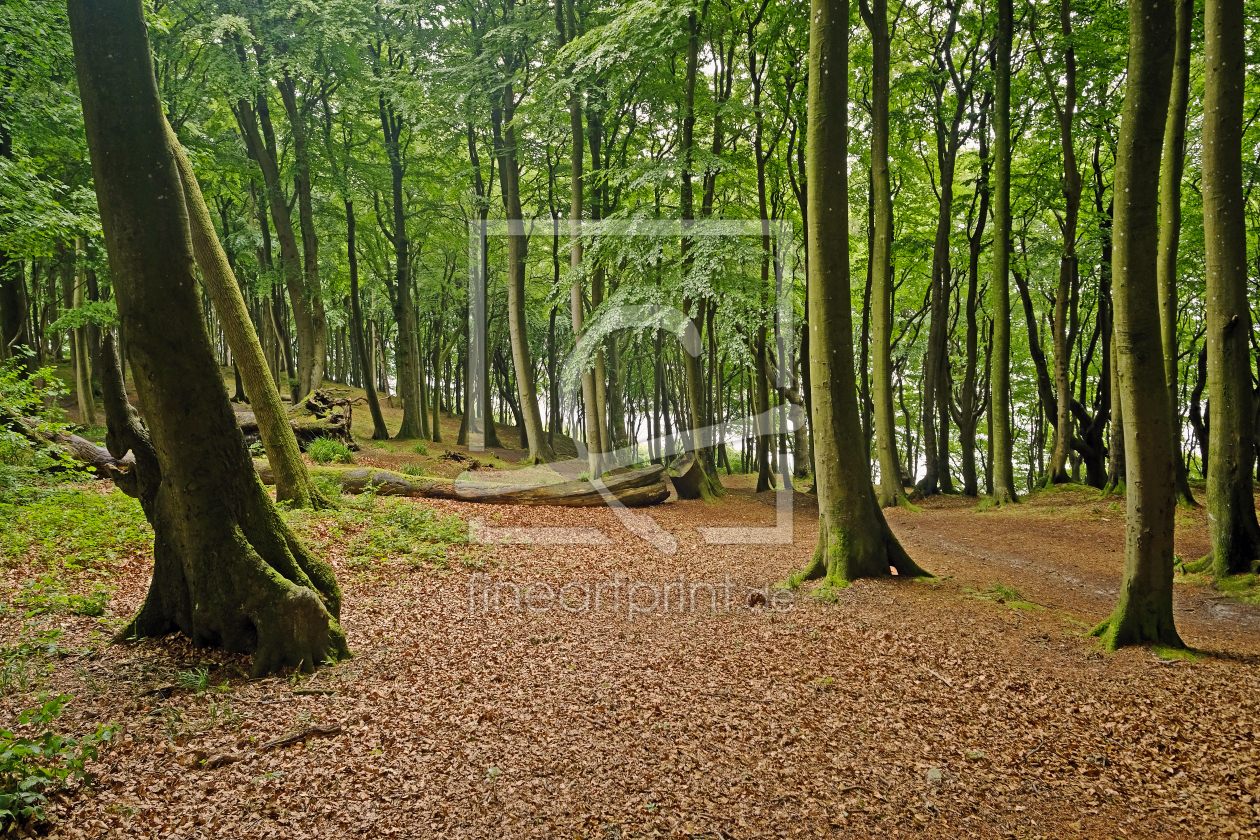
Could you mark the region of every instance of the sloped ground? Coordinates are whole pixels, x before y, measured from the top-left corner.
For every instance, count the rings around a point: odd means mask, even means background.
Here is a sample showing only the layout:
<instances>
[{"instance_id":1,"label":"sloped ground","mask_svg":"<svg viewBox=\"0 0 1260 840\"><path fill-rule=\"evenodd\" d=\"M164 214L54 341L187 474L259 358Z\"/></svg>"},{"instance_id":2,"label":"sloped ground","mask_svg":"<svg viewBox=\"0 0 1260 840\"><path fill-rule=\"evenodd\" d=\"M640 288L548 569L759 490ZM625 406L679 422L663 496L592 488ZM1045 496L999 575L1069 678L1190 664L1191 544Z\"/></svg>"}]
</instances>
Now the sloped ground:
<instances>
[{"instance_id":1,"label":"sloped ground","mask_svg":"<svg viewBox=\"0 0 1260 840\"><path fill-rule=\"evenodd\" d=\"M95 765L96 784L53 803L49 829L54 837L587 837L1216 837L1255 836L1260 806L1260 674L1256 609L1198 587L1178 586L1176 615L1186 643L1208 654L1197 661L1165 660L1145 649L1104 656L1082 633L1111 609L1122 563L1123 511L1083 490L1046 494L1017 509L979 513L960 499L931 501L922 513L889 512L894 528L919 562L946 580L858 582L829 604L801 595L787 602L764 589L807 561L817 532L810 498L797 495L792 545L707 545L696 527L774 524L773 501L736 488L721 505L671 502L650 512L678 549L665 555L628 531L611 511L474 506L380 499L378 505L416 505L477 519L485 530L519 525L570 529L532 534L534 544L453 548L442 558L395 555L365 563L352 518L301 519L297 525L334 560L346 591L344 624L357 657L304 680L244 681L244 661L169 638L121 648L100 645L98 620L62 615L0 618L5 636L48 623L66 629L61 646L88 652L59 660L47 686L77 695L63 722L76 732L110 719L125 726L120 741ZM149 560L137 552L114 561L112 616L124 617L140 603L148 580ZM1207 546L1201 512L1179 515L1179 551L1192 558ZM160 690L200 664L227 691ZM261 753L261 743L317 726L341 730ZM6 593L35 571L19 563L7 571ZM28 698L3 697L7 720Z\"/></svg>"}]
</instances>

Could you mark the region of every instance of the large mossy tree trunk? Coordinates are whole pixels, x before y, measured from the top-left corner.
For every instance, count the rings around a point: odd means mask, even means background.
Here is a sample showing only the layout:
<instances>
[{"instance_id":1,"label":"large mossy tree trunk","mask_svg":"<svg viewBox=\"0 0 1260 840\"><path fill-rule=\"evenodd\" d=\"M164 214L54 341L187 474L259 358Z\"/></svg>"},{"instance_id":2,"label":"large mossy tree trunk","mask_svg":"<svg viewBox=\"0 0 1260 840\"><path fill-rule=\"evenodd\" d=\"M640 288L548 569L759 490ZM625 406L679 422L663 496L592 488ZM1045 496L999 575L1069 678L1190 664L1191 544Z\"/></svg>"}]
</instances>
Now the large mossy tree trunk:
<instances>
[{"instance_id":1,"label":"large mossy tree trunk","mask_svg":"<svg viewBox=\"0 0 1260 840\"><path fill-rule=\"evenodd\" d=\"M892 566L902 575L927 574L911 560L889 528L874 493L868 455L859 417L854 363L848 238L832 232L848 230L847 114L848 94L848 4L842 0L811 0L808 148L809 277L808 292L811 329L810 355L817 495L819 508L819 540L813 560L799 577L806 579L823 577L834 586L857 578L889 575Z\"/></svg>"},{"instance_id":2,"label":"large mossy tree trunk","mask_svg":"<svg viewBox=\"0 0 1260 840\"><path fill-rule=\"evenodd\" d=\"M1158 173L1171 78L1175 21L1172 5L1155 0L1129 0L1129 55L1124 108L1117 147L1114 189L1113 288L1117 361L1124 426L1127 481L1126 555L1119 597L1113 614L1093 630L1109 649L1135 644L1154 643L1181 647L1172 612L1175 504L1172 465L1171 409L1165 389L1156 276L1158 229Z\"/></svg>"},{"instance_id":3,"label":"large mossy tree trunk","mask_svg":"<svg viewBox=\"0 0 1260 840\"><path fill-rule=\"evenodd\" d=\"M104 374L111 454L120 459L128 449L136 454L136 468L119 476L123 487L139 498L155 533L153 578L143 607L118 637L124 639L182 631L196 644L254 653L253 674L260 675L288 667L307 668L349 654L338 620L341 596L330 566L312 555L284 524L257 477L233 413L202 319L187 212L154 76L142 5L138 0L70 0L69 15L89 151L125 345L146 425L142 426L125 398L120 368L112 340L105 342L110 363Z\"/></svg>"},{"instance_id":4,"label":"large mossy tree trunk","mask_svg":"<svg viewBox=\"0 0 1260 840\"><path fill-rule=\"evenodd\" d=\"M1018 502L1014 482L1012 428L1010 414L1011 315L1009 289L1011 238L1010 173L1011 157L1010 104L1011 58L1014 25L1012 0L997 0L997 23L994 48L994 154L993 177L993 266L990 287L990 303L993 314L990 385L993 497L1000 505Z\"/></svg>"},{"instance_id":5,"label":"large mossy tree trunk","mask_svg":"<svg viewBox=\"0 0 1260 840\"><path fill-rule=\"evenodd\" d=\"M1253 493L1254 432L1249 347L1252 326L1248 297L1245 207L1241 164L1246 70L1243 0L1207 0L1205 15L1205 94L1203 124L1203 213L1207 263L1207 375L1209 395L1207 505L1212 543L1210 567L1216 576L1256 572L1260 566L1260 538Z\"/></svg>"},{"instance_id":6,"label":"large mossy tree trunk","mask_svg":"<svg viewBox=\"0 0 1260 840\"><path fill-rule=\"evenodd\" d=\"M1184 166L1187 113L1189 97L1191 34L1194 17L1194 0L1177 0L1176 19L1176 43L1172 86L1164 135L1163 159L1160 182L1160 231L1157 275L1165 374L1173 421L1172 426L1177 503L1186 507L1198 507L1189 486L1186 466L1181 454L1182 435L1178 407L1178 273L1177 266L1181 223L1181 184Z\"/></svg>"},{"instance_id":7,"label":"large mossy tree trunk","mask_svg":"<svg viewBox=\"0 0 1260 840\"><path fill-rule=\"evenodd\" d=\"M330 503L311 482L302 458L299 444L283 407L231 265L220 243L194 171L177 137L168 122L166 128L173 158L176 162L189 223L193 253L204 284L222 326L257 422L259 435L276 478L277 501L289 502L296 507L326 507Z\"/></svg>"}]
</instances>

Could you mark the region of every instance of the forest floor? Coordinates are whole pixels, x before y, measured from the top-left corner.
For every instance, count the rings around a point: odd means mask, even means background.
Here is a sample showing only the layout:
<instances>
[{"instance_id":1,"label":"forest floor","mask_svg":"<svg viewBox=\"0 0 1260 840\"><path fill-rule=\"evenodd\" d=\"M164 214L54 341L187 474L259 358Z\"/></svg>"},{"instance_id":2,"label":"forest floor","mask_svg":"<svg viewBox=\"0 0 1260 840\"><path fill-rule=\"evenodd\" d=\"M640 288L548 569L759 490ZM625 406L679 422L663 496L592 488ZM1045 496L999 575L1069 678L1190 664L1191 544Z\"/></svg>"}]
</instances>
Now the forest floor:
<instances>
[{"instance_id":1,"label":"forest floor","mask_svg":"<svg viewBox=\"0 0 1260 840\"><path fill-rule=\"evenodd\" d=\"M0 638L48 640L57 652L24 677L3 676L0 717L8 721L40 691L75 695L60 723L72 734L117 721L120 735L92 766L94 782L54 798L43 830L56 837L256 838L371 837L920 837L1111 838L1256 836L1260 819L1260 605L1179 577L1174 605L1179 629L1192 654L1131 648L1107 656L1086 633L1114 606L1123 557L1124 503L1078 487L1039 493L1017 507L983 511L959 496L930 499L919 512L889 511L891 525L913 557L937 579L861 581L826 598L768 589L808 561L817 535L813 497L795 494L790 544L722 545L707 543L701 527L774 525L774 494L753 494L752 477L734 475L722 502L672 501L646 512L677 549L667 554L630 532L612 510L467 505L433 500L349 498L337 512L286 514L295 528L335 565L345 594L342 618L355 658L309 676L245 680L248 659L190 646L178 636L113 647L106 639L142 603L151 571L150 539L134 505L103 482L0 527ZM434 461L453 446L428 443L426 456L393 442L378 450L364 440L359 462ZM1177 550L1192 559L1208 548L1205 513L1178 512ZM107 613L93 618L64 606L107 590ZM534 542L489 545L475 540L493 533ZM305 734L288 747L262 748L280 735ZM561 529L524 535L510 527ZM495 453L508 466L520 452Z\"/></svg>"}]
</instances>

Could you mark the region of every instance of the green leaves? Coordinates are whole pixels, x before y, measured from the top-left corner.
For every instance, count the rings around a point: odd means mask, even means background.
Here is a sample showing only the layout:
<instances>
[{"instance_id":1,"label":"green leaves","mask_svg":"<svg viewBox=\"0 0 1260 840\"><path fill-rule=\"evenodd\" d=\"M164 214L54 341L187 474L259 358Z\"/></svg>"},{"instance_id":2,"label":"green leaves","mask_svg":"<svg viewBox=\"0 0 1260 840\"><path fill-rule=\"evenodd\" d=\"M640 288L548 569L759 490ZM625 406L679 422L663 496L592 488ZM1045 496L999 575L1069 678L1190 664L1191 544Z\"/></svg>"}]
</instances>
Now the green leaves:
<instances>
[{"instance_id":1,"label":"green leaves","mask_svg":"<svg viewBox=\"0 0 1260 840\"><path fill-rule=\"evenodd\" d=\"M94 733L77 739L59 734L50 728L72 698L67 693L54 696L40 695L40 706L22 711L18 717L18 726L35 728L43 731L34 737L16 734L12 731L0 730L0 826L42 818L48 793L55 792L72 779L88 779L87 762L98 757L100 749L112 741L118 730L117 724L98 726Z\"/></svg>"}]
</instances>

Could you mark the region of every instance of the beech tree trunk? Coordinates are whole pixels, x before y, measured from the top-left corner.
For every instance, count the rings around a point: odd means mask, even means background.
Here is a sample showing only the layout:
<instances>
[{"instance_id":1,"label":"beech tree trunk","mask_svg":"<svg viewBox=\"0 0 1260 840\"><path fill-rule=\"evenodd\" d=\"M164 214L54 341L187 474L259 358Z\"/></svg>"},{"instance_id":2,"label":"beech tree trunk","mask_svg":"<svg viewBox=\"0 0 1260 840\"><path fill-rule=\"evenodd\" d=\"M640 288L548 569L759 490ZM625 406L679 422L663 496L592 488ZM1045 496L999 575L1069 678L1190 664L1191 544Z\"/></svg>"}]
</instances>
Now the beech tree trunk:
<instances>
[{"instance_id":1,"label":"beech tree trunk","mask_svg":"<svg viewBox=\"0 0 1260 840\"><path fill-rule=\"evenodd\" d=\"M1205 94L1203 124L1203 215L1207 263L1207 373L1209 397L1207 503L1212 544L1210 568L1217 577L1260 570L1260 535L1253 494L1254 432L1249 346L1252 327L1247 288L1245 206L1241 166L1246 68L1244 0L1207 0L1205 15Z\"/></svg>"},{"instance_id":2,"label":"beech tree trunk","mask_svg":"<svg viewBox=\"0 0 1260 840\"><path fill-rule=\"evenodd\" d=\"M254 654L252 673L261 675L296 666L308 671L321 662L350 655L338 619L341 595L330 566L312 555L284 524L257 477L235 419L200 312L189 225L177 168L168 140L149 47L142 4L137 0L70 0L69 16L89 151L123 335L145 421L143 427L127 403L112 337L106 341L106 354L113 361L103 373L109 424L108 447L115 458L134 451L137 464L120 486L138 498L155 533L153 580L141 611L118 636L119 640L183 631L194 643Z\"/></svg>"},{"instance_id":3,"label":"beech tree trunk","mask_svg":"<svg viewBox=\"0 0 1260 840\"><path fill-rule=\"evenodd\" d=\"M353 203L350 199L345 199L345 205L347 224L347 249L350 283L350 299L352 311L351 339L363 373L363 381L370 412L373 420L373 440L388 440L389 433L384 420L376 390L376 374L374 359L370 357L365 339L359 291L356 240L356 226Z\"/></svg>"},{"instance_id":4,"label":"beech tree trunk","mask_svg":"<svg viewBox=\"0 0 1260 840\"><path fill-rule=\"evenodd\" d=\"M797 578L808 579L823 577L834 586L860 577L885 576L895 567L900 575L926 575L910 558L888 527L873 490L868 453L861 431L854 366L848 237L834 235L834 231L848 231L847 113L848 99L848 4L842 0L811 0L808 148L808 214L810 219L808 292L811 323L810 366L814 393L811 406L816 454L816 482L819 510L819 541L811 563Z\"/></svg>"},{"instance_id":5,"label":"beech tree trunk","mask_svg":"<svg viewBox=\"0 0 1260 840\"><path fill-rule=\"evenodd\" d=\"M1010 114L1011 55L1014 23L1012 0L997 0L997 27L995 35L995 67L993 201L993 267L990 282L990 303L993 314L990 385L993 497L1000 505L1019 502L1014 483L1012 427L1010 413L1011 313L1009 287L1011 237L1010 172L1011 157Z\"/></svg>"},{"instance_id":6,"label":"beech tree trunk","mask_svg":"<svg viewBox=\"0 0 1260 840\"><path fill-rule=\"evenodd\" d=\"M91 365L89 358L86 324L72 330L76 392L80 421L85 428L97 427L98 423L95 408L95 400L91 383ZM84 242L81 236L77 242L75 252L77 264L75 270L72 297L72 304L75 309L83 307L85 300L85 270L80 260L83 258Z\"/></svg>"},{"instance_id":7,"label":"beech tree trunk","mask_svg":"<svg viewBox=\"0 0 1260 840\"><path fill-rule=\"evenodd\" d=\"M311 484L297 441L267 367L267 363L234 274L217 236L194 171L177 137L167 123L167 137L178 172L189 223L193 253L204 283L224 331L252 409L258 423L259 434L276 476L277 501L288 501L298 508L327 506L328 500Z\"/></svg>"},{"instance_id":8,"label":"beech tree trunk","mask_svg":"<svg viewBox=\"0 0 1260 840\"><path fill-rule=\"evenodd\" d=\"M519 190L519 177L514 120L514 87L509 82L498 95L501 99L493 110L492 118L504 205L510 230L508 240L508 310L509 340L524 432L528 442L529 462L540 463L556 460L545 435L538 405L533 365L528 340L528 324L526 314L526 266L528 237L524 229Z\"/></svg>"},{"instance_id":9,"label":"beech tree trunk","mask_svg":"<svg viewBox=\"0 0 1260 840\"><path fill-rule=\"evenodd\" d=\"M1177 324L1178 294L1177 289L1178 273L1177 266L1181 219L1181 184L1184 166L1186 125L1189 96L1191 33L1194 20L1194 0L1176 0L1176 43L1169 109L1164 135L1163 160L1160 183L1160 226L1158 268L1158 288L1165 374L1173 420L1172 427L1177 504L1187 507L1198 507L1189 486L1185 463L1181 456L1182 435L1178 407L1178 347Z\"/></svg>"},{"instance_id":10,"label":"beech tree trunk","mask_svg":"<svg viewBox=\"0 0 1260 840\"><path fill-rule=\"evenodd\" d=\"M871 177L874 207L871 261L871 343L875 441L880 471L878 498L881 507L907 504L895 433L896 416L893 401L891 347L893 328L892 250L894 224L889 163L890 32L887 16L887 0L873 0L870 6L862 0L861 13L872 38L873 61L872 76Z\"/></svg>"},{"instance_id":11,"label":"beech tree trunk","mask_svg":"<svg viewBox=\"0 0 1260 840\"><path fill-rule=\"evenodd\" d=\"M1126 554L1120 594L1113 614L1093 630L1109 649L1132 644L1155 643L1181 647L1172 610L1175 504L1172 467L1171 413L1165 386L1157 292L1158 180L1152 176L1160 167L1162 129L1167 115L1176 21L1171 5L1157 0L1129 0L1129 55L1124 108L1117 146L1114 188L1113 287L1117 360L1124 425L1127 483Z\"/></svg>"},{"instance_id":12,"label":"beech tree trunk","mask_svg":"<svg viewBox=\"0 0 1260 840\"><path fill-rule=\"evenodd\" d=\"M575 84L569 100L571 138L570 155L570 206L571 268L579 269L583 260L582 229L584 194L583 174L585 151L582 99L581 93ZM592 477L603 473L603 453L606 449L602 427L595 420L598 416L594 375L591 370L584 369L581 374L581 393L587 421L586 430L589 470ZM561 46L579 34L572 0L557 0L556 22ZM580 277L575 270L575 278L570 289L570 315L575 344L584 334L584 304Z\"/></svg>"}]
</instances>

